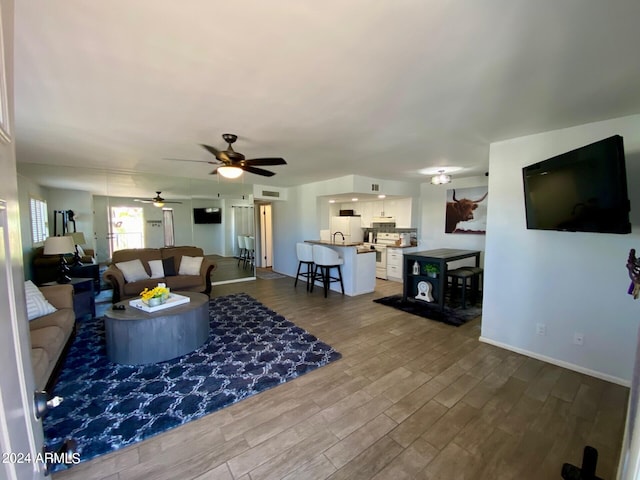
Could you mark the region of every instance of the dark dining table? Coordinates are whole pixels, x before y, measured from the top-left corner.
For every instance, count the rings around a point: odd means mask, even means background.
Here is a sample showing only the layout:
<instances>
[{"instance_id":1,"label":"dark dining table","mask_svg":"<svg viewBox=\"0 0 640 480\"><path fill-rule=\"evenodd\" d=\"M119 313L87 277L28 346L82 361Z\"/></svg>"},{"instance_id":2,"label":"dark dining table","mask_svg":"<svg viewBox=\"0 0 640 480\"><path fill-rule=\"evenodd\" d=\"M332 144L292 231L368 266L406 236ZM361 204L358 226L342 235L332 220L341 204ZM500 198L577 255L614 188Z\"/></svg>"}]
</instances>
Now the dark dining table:
<instances>
[{"instance_id":1,"label":"dark dining table","mask_svg":"<svg viewBox=\"0 0 640 480\"><path fill-rule=\"evenodd\" d=\"M475 258L475 266L480 267L480 250L469 250L446 248L441 248L405 254L403 258L404 262L403 277L403 302L409 300L413 300L417 291L419 283L423 281L430 283L432 287L431 293L440 310L444 310L445 291L447 279L448 262L460 260L468 258ZM424 270L425 264L435 264L438 268L438 273L436 277L429 276ZM417 275L413 274L413 266L416 261L421 266Z\"/></svg>"}]
</instances>

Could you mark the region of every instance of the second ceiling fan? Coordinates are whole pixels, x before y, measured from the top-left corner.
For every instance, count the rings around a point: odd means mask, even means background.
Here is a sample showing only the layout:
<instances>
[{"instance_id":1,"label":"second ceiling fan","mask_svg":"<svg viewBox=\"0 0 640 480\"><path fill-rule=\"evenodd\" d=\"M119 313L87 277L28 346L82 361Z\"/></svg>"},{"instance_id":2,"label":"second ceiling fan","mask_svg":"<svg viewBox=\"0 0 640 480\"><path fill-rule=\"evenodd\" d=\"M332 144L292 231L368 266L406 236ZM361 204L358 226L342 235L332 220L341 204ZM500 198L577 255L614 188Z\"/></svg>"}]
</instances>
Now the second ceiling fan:
<instances>
[{"instance_id":1,"label":"second ceiling fan","mask_svg":"<svg viewBox=\"0 0 640 480\"><path fill-rule=\"evenodd\" d=\"M232 145L237 139L237 135L225 133L221 136L228 145L226 150L221 150L209 145L201 144L202 147L214 155L218 162L208 161L200 161L202 162L209 163L217 166L210 174L218 173L227 178L236 178L240 176L243 171L263 176L270 177L276 174L274 172L256 167L264 166L286 165L284 158L275 157L246 159L244 155L234 150Z\"/></svg>"}]
</instances>

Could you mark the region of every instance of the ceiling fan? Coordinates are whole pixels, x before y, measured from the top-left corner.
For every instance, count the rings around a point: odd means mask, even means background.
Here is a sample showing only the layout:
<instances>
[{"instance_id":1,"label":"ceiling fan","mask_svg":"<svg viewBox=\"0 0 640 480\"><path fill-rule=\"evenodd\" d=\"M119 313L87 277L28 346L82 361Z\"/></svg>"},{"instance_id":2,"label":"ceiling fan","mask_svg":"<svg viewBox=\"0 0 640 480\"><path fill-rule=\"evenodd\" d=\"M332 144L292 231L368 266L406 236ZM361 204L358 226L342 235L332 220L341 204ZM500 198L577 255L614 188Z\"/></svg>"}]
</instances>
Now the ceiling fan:
<instances>
[{"instance_id":1,"label":"ceiling fan","mask_svg":"<svg viewBox=\"0 0 640 480\"><path fill-rule=\"evenodd\" d=\"M134 199L134 201L144 203L148 203L152 204L157 207L161 207L165 205L166 204L180 204L183 202L173 201L167 201L163 198L160 195L161 191L156 191L157 195L156 197L149 199Z\"/></svg>"},{"instance_id":2,"label":"ceiling fan","mask_svg":"<svg viewBox=\"0 0 640 480\"><path fill-rule=\"evenodd\" d=\"M256 167L261 166L286 165L286 161L282 158L262 158L246 159L244 155L234 150L232 145L237 139L237 135L225 133L221 136L228 145L226 150L219 150L213 146L201 144L201 146L216 157L217 162L200 160L188 160L199 162L212 164L217 166L210 174L218 173L227 178L238 178L244 171L246 172L269 177L276 174L271 171Z\"/></svg>"}]
</instances>

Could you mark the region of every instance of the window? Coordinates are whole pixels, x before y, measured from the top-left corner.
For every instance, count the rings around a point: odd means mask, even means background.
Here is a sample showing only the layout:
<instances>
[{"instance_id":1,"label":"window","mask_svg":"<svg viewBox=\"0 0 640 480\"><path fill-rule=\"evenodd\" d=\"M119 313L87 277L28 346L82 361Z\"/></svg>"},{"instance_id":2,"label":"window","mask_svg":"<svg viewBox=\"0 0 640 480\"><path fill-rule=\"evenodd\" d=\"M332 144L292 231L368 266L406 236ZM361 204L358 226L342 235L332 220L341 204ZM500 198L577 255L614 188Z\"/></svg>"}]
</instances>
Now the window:
<instances>
[{"instance_id":1,"label":"window","mask_svg":"<svg viewBox=\"0 0 640 480\"><path fill-rule=\"evenodd\" d=\"M32 234L32 240L33 244L43 243L49 235L47 207L46 201L31 197L30 200L30 210Z\"/></svg>"},{"instance_id":2,"label":"window","mask_svg":"<svg viewBox=\"0 0 640 480\"><path fill-rule=\"evenodd\" d=\"M164 238L164 246L175 246L174 232L173 213L173 209L163 209L163 216Z\"/></svg>"}]
</instances>

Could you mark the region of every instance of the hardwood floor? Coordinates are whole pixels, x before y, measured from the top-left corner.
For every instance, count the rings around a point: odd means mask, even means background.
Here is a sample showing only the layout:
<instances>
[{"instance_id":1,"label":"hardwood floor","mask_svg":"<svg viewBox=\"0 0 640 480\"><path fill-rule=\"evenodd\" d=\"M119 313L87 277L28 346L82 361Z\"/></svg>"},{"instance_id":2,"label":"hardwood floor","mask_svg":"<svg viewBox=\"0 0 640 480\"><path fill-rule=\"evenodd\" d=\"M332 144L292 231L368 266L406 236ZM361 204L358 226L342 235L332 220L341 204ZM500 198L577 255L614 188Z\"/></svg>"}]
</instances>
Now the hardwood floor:
<instances>
[{"instance_id":1,"label":"hardwood floor","mask_svg":"<svg viewBox=\"0 0 640 480\"><path fill-rule=\"evenodd\" d=\"M416 317L372 302L373 298L401 292L401 284L379 280L374 294L346 298L332 291L326 300L319 289L308 295L303 284L293 289L293 278L283 278L214 286L214 296L243 291L336 348L344 357L339 361L164 434L54 475L55 480L127 479L234 480L299 479L444 479L559 479L563 462L580 465L585 444L599 449L598 476L610 480L615 479L629 389L479 342L480 319L458 328Z\"/></svg>"}]
</instances>

